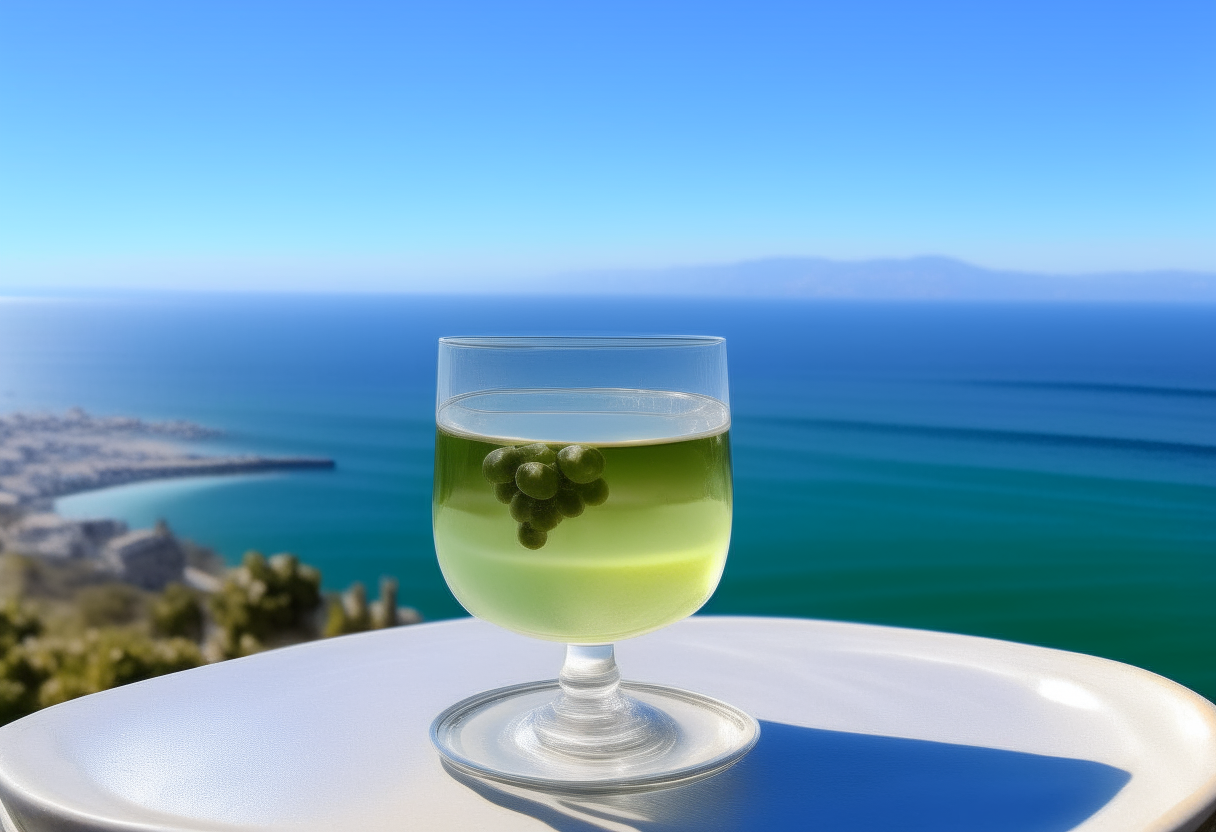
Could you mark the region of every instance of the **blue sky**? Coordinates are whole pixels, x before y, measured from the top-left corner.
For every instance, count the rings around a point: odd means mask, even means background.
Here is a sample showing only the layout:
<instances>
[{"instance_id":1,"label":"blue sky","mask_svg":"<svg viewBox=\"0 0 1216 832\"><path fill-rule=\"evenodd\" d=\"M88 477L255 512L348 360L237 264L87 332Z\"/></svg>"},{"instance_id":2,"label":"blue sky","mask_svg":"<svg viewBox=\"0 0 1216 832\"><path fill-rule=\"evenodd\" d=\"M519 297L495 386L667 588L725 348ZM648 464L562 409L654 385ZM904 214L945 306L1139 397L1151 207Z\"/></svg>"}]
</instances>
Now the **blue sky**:
<instances>
[{"instance_id":1,"label":"blue sky","mask_svg":"<svg viewBox=\"0 0 1216 832\"><path fill-rule=\"evenodd\" d=\"M857 258L942 254L993 267L1065 272L1154 268L1216 268L1216 2L735 2L365 2L0 0L0 289L33 285L303 288L408 288L438 279L505 284L522 275L588 268L648 267L799 255Z\"/></svg>"}]
</instances>

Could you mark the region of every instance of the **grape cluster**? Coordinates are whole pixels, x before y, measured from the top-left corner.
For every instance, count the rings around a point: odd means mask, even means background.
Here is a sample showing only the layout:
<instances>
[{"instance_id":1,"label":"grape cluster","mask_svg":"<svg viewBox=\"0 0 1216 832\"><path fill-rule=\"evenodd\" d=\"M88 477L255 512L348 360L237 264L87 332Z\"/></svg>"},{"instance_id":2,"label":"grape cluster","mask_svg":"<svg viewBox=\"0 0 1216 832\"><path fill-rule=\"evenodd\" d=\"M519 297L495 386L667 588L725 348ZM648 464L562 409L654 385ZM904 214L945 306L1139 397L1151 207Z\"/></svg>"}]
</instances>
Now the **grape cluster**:
<instances>
[{"instance_id":1,"label":"grape cluster","mask_svg":"<svg viewBox=\"0 0 1216 832\"><path fill-rule=\"evenodd\" d=\"M601 475L604 468L604 456L595 448L576 444L566 445L557 450L542 442L527 445L499 447L485 457L482 467L483 475L493 486L496 500L509 506L510 515L518 524L517 539L526 548L536 550L544 546L550 533L563 519L580 516L587 506L600 506L608 498L608 487Z\"/></svg>"}]
</instances>

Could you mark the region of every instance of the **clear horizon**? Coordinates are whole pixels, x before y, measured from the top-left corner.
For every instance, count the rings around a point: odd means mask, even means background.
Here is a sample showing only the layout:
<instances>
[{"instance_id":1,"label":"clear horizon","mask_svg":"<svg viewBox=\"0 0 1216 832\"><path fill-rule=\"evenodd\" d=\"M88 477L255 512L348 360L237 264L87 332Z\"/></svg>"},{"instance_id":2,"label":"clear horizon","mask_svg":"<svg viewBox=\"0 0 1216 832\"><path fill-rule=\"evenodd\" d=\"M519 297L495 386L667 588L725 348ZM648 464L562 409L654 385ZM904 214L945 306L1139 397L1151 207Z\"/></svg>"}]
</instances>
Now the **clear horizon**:
<instances>
[{"instance_id":1,"label":"clear horizon","mask_svg":"<svg viewBox=\"0 0 1216 832\"><path fill-rule=\"evenodd\" d=\"M103 8L50 0L0 8L0 98L7 127L0 136L0 291L47 289L207 289L417 291L461 283L509 292L513 280L574 271L663 268L786 257L856 260L942 255L996 270L1060 274L1170 270L1216 271L1216 53L1209 48L1216 7L1202 2L957 3L751 4L634 3L574 8L551 2L412 4L407 8L375 0L342 4L125 2Z\"/></svg>"}]
</instances>

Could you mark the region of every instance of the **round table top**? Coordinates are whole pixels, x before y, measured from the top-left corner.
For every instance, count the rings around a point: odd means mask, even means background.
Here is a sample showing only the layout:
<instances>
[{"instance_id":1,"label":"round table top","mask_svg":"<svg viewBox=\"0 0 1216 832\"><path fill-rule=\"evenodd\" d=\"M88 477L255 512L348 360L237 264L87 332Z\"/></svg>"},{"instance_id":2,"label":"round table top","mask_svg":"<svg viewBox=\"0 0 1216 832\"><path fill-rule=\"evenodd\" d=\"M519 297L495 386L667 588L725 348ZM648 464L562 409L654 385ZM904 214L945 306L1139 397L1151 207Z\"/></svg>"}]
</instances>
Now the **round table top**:
<instances>
[{"instance_id":1,"label":"round table top","mask_svg":"<svg viewBox=\"0 0 1216 832\"><path fill-rule=\"evenodd\" d=\"M761 720L761 741L743 761L720 775L675 789L577 799L476 781L447 771L428 742L428 723L448 705L479 690L556 676L563 646L522 638L473 619L418 625L316 642L174 674L65 703L0 728L0 794L5 829L32 832L80 830L546 830L827 830L1038 831L1195 830L1216 807L1216 707L1187 689L1137 668L1088 656L979 638L883 627L792 619L696 617L617 646L617 659L625 678L688 688L730 702Z\"/></svg>"}]
</instances>

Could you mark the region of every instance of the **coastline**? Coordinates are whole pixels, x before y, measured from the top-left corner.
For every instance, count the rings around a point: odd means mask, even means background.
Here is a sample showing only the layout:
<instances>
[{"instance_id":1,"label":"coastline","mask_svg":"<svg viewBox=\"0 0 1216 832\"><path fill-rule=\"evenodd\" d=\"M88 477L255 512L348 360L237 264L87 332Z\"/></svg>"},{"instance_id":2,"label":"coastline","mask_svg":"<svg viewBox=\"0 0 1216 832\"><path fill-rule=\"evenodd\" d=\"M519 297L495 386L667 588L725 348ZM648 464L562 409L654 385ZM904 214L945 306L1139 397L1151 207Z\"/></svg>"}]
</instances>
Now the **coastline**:
<instances>
[{"instance_id":1,"label":"coastline","mask_svg":"<svg viewBox=\"0 0 1216 832\"><path fill-rule=\"evenodd\" d=\"M108 488L155 481L189 478L258 474L297 470L330 470L336 467L335 461L328 458L296 457L230 456L226 457L190 457L171 463L135 463L99 469L92 478L86 480L76 477L64 482L64 487L58 490L42 492L32 498L33 502L48 500L52 503L55 499Z\"/></svg>"},{"instance_id":2,"label":"coastline","mask_svg":"<svg viewBox=\"0 0 1216 832\"><path fill-rule=\"evenodd\" d=\"M337 466L332 459L313 457L277 457L258 455L204 455L183 452L178 443L218 437L221 433L189 422L149 422L127 417L95 418L77 407L62 415L16 413L0 416L0 550L63 563L77 563L152 590L179 579L205 591L214 591L225 568L214 554L203 556L198 564L188 563L187 551L202 550L187 541L178 541L161 522L154 528L131 531L124 520L108 516L68 517L57 511L57 499L129 485L298 470L330 470Z\"/></svg>"},{"instance_id":3,"label":"coastline","mask_svg":"<svg viewBox=\"0 0 1216 832\"><path fill-rule=\"evenodd\" d=\"M242 475L295 470L331 470L337 466L333 459L318 457L243 455L206 456L182 452L176 442L218 437L221 433L189 422L150 423L131 418L95 418L76 407L63 416L17 413L0 416L0 511L14 515L36 512L52 512L55 498L134 483L190 477Z\"/></svg>"}]
</instances>

